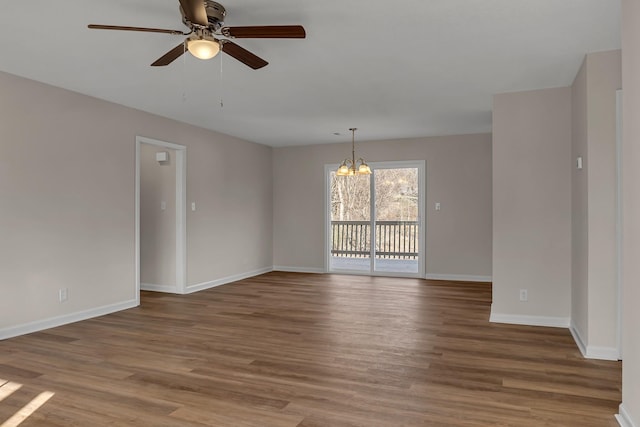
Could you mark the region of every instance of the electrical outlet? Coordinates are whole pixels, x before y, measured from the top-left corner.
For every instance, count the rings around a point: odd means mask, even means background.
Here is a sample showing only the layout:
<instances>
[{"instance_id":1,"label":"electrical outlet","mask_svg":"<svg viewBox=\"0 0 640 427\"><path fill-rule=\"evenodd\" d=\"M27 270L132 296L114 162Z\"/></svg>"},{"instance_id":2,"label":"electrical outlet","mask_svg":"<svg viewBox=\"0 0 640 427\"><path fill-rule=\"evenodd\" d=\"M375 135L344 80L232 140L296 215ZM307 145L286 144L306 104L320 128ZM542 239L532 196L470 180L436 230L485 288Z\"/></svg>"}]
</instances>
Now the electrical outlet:
<instances>
[{"instance_id":1,"label":"electrical outlet","mask_svg":"<svg viewBox=\"0 0 640 427\"><path fill-rule=\"evenodd\" d=\"M520 289L519 294L519 298L521 302L527 302L528 300L528 291L525 289Z\"/></svg>"},{"instance_id":2,"label":"electrical outlet","mask_svg":"<svg viewBox=\"0 0 640 427\"><path fill-rule=\"evenodd\" d=\"M68 288L62 288L60 289L59 290L59 301L60 303L64 302L68 300Z\"/></svg>"}]
</instances>

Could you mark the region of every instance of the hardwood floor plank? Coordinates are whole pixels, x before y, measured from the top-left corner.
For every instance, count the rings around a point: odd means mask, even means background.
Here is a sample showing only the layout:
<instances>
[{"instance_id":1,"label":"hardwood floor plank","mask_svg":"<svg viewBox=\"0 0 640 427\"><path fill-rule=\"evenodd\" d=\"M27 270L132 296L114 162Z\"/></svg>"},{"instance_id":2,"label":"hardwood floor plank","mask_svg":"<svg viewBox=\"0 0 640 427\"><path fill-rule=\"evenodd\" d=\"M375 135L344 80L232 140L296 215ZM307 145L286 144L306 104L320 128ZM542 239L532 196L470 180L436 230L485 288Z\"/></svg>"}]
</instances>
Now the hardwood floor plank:
<instances>
[{"instance_id":1,"label":"hardwood floor plank","mask_svg":"<svg viewBox=\"0 0 640 427\"><path fill-rule=\"evenodd\" d=\"M0 364L0 372L4 372L2 374L10 378L21 379L31 379L39 377L42 373L31 370L25 369L22 367L18 367L7 364Z\"/></svg>"},{"instance_id":2,"label":"hardwood floor plank","mask_svg":"<svg viewBox=\"0 0 640 427\"><path fill-rule=\"evenodd\" d=\"M494 324L488 322L491 300L491 284L388 278L274 272L189 295L176 295L142 292L141 307L0 342L0 388L8 383L22 385L0 402L0 421L7 419L41 392L50 391L56 394L20 426L168 426L275 427L528 426L612 426L621 396L621 363L584 360L566 329Z\"/></svg>"},{"instance_id":3,"label":"hardwood floor plank","mask_svg":"<svg viewBox=\"0 0 640 427\"><path fill-rule=\"evenodd\" d=\"M303 421L304 417L300 415L291 415L280 412L261 410L249 409L244 406L238 406L234 407L226 405L222 408L209 408L205 409L201 408L185 407L176 410L171 416L177 420L195 421L210 426L220 426L255 427L271 426L274 427L294 427L298 425Z\"/></svg>"}]
</instances>

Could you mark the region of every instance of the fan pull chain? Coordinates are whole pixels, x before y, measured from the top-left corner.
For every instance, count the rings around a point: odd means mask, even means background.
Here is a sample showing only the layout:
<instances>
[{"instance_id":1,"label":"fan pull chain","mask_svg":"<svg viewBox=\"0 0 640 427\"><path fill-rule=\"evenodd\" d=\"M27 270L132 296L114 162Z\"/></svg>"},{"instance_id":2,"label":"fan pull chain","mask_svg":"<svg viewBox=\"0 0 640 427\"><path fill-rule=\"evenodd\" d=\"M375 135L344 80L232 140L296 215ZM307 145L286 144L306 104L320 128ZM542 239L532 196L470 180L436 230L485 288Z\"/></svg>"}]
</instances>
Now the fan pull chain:
<instances>
[{"instance_id":1,"label":"fan pull chain","mask_svg":"<svg viewBox=\"0 0 640 427\"><path fill-rule=\"evenodd\" d=\"M183 48L183 53L182 58L183 62L182 83L182 101L184 104L187 100L186 87L186 49L186 43L184 43Z\"/></svg>"},{"instance_id":2,"label":"fan pull chain","mask_svg":"<svg viewBox=\"0 0 640 427\"><path fill-rule=\"evenodd\" d=\"M220 43L220 108L222 109L224 108L223 93L224 88L223 79L223 54L224 43Z\"/></svg>"}]
</instances>

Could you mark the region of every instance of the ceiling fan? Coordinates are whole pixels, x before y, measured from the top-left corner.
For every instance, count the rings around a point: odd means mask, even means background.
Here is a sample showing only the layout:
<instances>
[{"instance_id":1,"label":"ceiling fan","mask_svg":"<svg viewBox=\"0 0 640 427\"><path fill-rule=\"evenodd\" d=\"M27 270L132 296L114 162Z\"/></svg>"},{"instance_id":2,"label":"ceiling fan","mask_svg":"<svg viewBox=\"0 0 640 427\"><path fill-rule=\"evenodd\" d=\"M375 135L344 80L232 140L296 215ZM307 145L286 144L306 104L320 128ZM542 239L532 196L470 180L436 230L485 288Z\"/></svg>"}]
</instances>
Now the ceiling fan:
<instances>
[{"instance_id":1,"label":"ceiling fan","mask_svg":"<svg viewBox=\"0 0 640 427\"><path fill-rule=\"evenodd\" d=\"M268 62L233 42L229 39L244 38L306 38L305 29L299 25L273 26L252 26L230 27L224 25L226 10L221 4L210 0L179 0L183 23L190 29L189 33L178 30L138 27L90 24L87 28L94 29L136 31L188 36L185 41L171 50L150 65L153 66L167 66L188 50L191 54L200 59L209 59L217 55L220 50L229 55L253 69L258 69L266 66Z\"/></svg>"}]
</instances>

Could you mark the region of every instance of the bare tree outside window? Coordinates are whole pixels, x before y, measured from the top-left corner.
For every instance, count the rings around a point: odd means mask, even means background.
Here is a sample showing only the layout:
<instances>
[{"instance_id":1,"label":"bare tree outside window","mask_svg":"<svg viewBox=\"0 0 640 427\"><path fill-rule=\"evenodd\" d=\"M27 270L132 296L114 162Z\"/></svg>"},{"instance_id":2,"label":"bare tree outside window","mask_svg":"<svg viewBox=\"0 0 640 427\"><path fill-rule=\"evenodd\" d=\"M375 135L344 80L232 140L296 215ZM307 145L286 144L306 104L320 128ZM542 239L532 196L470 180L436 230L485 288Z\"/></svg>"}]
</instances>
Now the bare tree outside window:
<instances>
[{"instance_id":1,"label":"bare tree outside window","mask_svg":"<svg viewBox=\"0 0 640 427\"><path fill-rule=\"evenodd\" d=\"M331 188L332 256L355 258L369 258L371 253L371 183L370 179L375 179L375 227L376 235L375 246L376 258L401 259L418 259L418 197L418 168L376 169L373 175L361 176L341 176L331 175Z\"/></svg>"}]
</instances>

